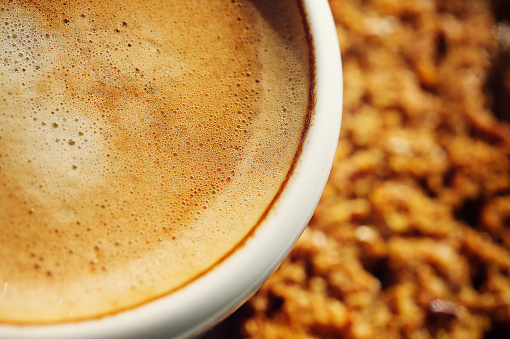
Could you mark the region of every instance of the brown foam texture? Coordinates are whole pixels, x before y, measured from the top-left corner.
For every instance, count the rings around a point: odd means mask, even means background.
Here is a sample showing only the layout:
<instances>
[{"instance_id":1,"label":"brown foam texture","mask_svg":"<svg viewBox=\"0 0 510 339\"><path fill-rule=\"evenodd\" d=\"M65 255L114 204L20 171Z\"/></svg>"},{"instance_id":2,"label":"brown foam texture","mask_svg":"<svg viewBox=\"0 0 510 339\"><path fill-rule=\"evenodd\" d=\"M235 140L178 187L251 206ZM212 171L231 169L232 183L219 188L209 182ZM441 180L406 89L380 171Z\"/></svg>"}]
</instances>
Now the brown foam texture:
<instances>
[{"instance_id":1,"label":"brown foam texture","mask_svg":"<svg viewBox=\"0 0 510 339\"><path fill-rule=\"evenodd\" d=\"M280 188L297 151L306 119L310 86L308 50L301 15L294 1L165 1L136 2L106 1L67 1L63 2L25 1L2 2L0 16L0 228L0 323L49 323L97 317L131 307L172 292L211 267L248 235Z\"/></svg>"}]
</instances>

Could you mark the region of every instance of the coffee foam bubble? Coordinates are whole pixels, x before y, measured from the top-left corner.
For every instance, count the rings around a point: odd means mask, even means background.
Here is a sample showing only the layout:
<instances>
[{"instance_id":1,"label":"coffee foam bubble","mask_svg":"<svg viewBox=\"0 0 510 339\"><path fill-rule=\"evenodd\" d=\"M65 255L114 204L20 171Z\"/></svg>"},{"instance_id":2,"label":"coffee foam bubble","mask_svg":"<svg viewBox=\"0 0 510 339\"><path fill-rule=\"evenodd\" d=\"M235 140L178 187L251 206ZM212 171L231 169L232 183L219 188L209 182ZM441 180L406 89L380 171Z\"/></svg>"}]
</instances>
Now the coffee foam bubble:
<instances>
[{"instance_id":1,"label":"coffee foam bubble","mask_svg":"<svg viewBox=\"0 0 510 339\"><path fill-rule=\"evenodd\" d=\"M171 292L208 269L229 252L250 232L280 189L292 162L302 136L308 104L309 77L308 50L299 12L293 1L274 3L267 1L184 2L180 1L129 3L119 1L83 3L25 2L3 2L0 16L2 60L0 64L0 191L0 257L9 264L0 266L0 284L8 286L0 300L0 322L41 323L94 317L124 309Z\"/></svg>"}]
</instances>

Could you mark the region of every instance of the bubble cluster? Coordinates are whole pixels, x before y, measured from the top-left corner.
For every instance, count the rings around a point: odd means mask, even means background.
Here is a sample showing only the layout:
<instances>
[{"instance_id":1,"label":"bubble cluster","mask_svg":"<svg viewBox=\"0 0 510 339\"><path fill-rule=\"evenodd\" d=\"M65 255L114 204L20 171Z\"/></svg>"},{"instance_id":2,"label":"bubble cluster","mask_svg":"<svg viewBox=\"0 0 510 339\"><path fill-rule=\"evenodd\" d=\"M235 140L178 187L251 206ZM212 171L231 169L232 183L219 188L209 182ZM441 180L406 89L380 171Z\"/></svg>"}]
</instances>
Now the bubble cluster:
<instances>
[{"instance_id":1,"label":"bubble cluster","mask_svg":"<svg viewBox=\"0 0 510 339\"><path fill-rule=\"evenodd\" d=\"M0 257L10 257L9 266L0 265L0 278L7 277L10 288L7 304L0 307L0 322L46 322L91 317L124 309L174 290L213 265L248 235L273 200L286 177L304 133L309 101L309 52L298 8L293 0L278 4L238 1L170 1L123 2L119 1L71 2L2 2L0 14L0 193Z\"/></svg>"}]
</instances>

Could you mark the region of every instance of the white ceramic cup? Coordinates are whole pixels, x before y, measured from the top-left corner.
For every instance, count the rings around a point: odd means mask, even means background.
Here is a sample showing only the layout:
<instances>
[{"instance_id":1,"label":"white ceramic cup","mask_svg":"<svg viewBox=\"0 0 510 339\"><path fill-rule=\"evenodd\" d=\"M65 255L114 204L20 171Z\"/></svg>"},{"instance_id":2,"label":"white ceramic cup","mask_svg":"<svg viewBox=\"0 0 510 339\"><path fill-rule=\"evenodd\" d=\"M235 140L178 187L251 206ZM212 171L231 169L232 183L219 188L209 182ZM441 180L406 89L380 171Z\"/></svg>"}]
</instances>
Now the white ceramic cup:
<instances>
[{"instance_id":1,"label":"white ceramic cup","mask_svg":"<svg viewBox=\"0 0 510 339\"><path fill-rule=\"evenodd\" d=\"M316 105L311 125L305 139L302 152L293 173L283 191L265 219L243 246L209 272L176 292L135 308L98 319L61 324L31 326L0 325L0 338L157 338L187 338L195 336L212 327L230 314L256 292L281 263L295 244L309 221L318 203L330 172L339 136L343 93L340 54L334 21L327 0L303 0L304 7L311 34L315 57L316 77L315 93Z\"/></svg>"}]
</instances>

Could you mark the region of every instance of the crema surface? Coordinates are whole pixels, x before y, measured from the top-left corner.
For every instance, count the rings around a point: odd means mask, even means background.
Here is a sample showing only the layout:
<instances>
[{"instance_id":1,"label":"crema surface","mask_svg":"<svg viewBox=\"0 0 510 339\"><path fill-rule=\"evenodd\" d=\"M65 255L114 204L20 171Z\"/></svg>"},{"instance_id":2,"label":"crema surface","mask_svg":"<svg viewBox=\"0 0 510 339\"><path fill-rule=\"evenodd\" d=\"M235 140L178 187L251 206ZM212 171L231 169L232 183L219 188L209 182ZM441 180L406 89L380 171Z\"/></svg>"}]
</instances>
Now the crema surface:
<instances>
[{"instance_id":1,"label":"crema surface","mask_svg":"<svg viewBox=\"0 0 510 339\"><path fill-rule=\"evenodd\" d=\"M167 294L201 275L236 248L257 224L285 182L297 154L309 119L311 78L309 49L301 12L295 1L168 0L163 1L13 1L1 2L0 27L0 323L50 323L97 317L132 307Z\"/></svg>"}]
</instances>

